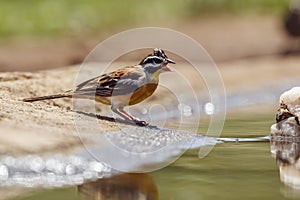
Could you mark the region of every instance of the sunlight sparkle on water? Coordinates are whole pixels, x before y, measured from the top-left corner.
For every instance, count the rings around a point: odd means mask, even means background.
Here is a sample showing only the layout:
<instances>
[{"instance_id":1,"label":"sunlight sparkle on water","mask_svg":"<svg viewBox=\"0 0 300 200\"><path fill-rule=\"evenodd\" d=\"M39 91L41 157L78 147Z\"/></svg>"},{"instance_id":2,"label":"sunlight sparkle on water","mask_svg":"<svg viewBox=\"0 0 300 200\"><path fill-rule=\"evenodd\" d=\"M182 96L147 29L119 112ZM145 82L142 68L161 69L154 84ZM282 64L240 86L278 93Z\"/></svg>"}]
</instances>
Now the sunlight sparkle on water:
<instances>
[{"instance_id":1,"label":"sunlight sparkle on water","mask_svg":"<svg viewBox=\"0 0 300 200\"><path fill-rule=\"evenodd\" d=\"M214 104L213 104L210 102L209 102L205 104L205 112L207 115L211 115L214 114Z\"/></svg>"}]
</instances>

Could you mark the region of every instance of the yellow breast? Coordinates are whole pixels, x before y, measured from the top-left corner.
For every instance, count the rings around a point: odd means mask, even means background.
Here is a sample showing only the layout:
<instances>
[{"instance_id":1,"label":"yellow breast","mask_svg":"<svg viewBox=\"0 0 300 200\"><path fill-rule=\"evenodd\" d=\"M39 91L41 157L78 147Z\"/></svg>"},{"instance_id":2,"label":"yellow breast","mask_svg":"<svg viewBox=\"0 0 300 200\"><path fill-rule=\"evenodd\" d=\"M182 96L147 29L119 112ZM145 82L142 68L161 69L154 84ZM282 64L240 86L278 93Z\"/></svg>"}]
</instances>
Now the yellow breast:
<instances>
[{"instance_id":1,"label":"yellow breast","mask_svg":"<svg viewBox=\"0 0 300 200\"><path fill-rule=\"evenodd\" d=\"M143 85L139 88L130 96L129 105L133 105L141 102L152 95L157 88L159 80L159 76L161 72L159 69L158 71L153 74L152 79L153 77L152 81L144 85Z\"/></svg>"},{"instance_id":2,"label":"yellow breast","mask_svg":"<svg viewBox=\"0 0 300 200\"><path fill-rule=\"evenodd\" d=\"M156 89L158 85L157 83L150 83L142 86L138 89L130 96L129 105L133 105L139 103L147 98L153 94Z\"/></svg>"}]
</instances>

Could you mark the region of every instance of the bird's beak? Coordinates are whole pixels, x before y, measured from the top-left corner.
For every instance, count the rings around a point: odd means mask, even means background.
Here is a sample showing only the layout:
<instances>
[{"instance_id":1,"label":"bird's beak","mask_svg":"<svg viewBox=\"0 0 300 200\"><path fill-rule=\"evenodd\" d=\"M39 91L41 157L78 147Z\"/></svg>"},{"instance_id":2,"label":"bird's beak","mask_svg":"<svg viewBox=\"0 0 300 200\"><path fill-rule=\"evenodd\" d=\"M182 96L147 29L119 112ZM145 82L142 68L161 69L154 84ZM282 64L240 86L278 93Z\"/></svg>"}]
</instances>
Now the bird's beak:
<instances>
[{"instance_id":1,"label":"bird's beak","mask_svg":"<svg viewBox=\"0 0 300 200\"><path fill-rule=\"evenodd\" d=\"M165 60L169 63L176 64L174 61L168 58Z\"/></svg>"},{"instance_id":2,"label":"bird's beak","mask_svg":"<svg viewBox=\"0 0 300 200\"><path fill-rule=\"evenodd\" d=\"M172 72L172 71L168 65L169 61L168 60L172 61L174 64L175 62L169 59L168 59L163 63L162 68L163 72Z\"/></svg>"}]
</instances>

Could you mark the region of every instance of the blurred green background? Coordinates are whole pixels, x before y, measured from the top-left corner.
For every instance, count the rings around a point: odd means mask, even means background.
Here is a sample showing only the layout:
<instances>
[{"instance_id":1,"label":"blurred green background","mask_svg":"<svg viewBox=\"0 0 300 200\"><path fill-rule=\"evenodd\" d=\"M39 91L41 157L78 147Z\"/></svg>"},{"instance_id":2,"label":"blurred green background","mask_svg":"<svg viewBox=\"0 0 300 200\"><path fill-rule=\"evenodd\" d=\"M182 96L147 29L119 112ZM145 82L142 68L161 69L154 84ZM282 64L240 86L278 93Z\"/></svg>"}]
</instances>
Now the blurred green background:
<instances>
[{"instance_id":1,"label":"blurred green background","mask_svg":"<svg viewBox=\"0 0 300 200\"><path fill-rule=\"evenodd\" d=\"M123 1L121 0L103 1L89 0L41 0L0 0L0 35L2 39L6 37L23 36L63 36L88 34L92 34L103 31L105 32L116 29L125 29L129 27L150 25L153 26L165 25L172 22L188 20L200 18L205 15L214 15L222 13L238 14L251 13L282 13L288 6L289 1L285 0L248 0L244 1L238 0L188 0L176 1L168 0L164 1L154 0L150 1L132 0Z\"/></svg>"},{"instance_id":2,"label":"blurred green background","mask_svg":"<svg viewBox=\"0 0 300 200\"><path fill-rule=\"evenodd\" d=\"M115 0L109 1L85 0L0 0L0 71L33 71L80 64L92 49L102 41L114 34L133 28L151 26L169 28L186 34L200 43L208 52L216 62L258 55L277 53L279 45L284 46L285 44L282 26L291 1L287 0L187 0L176 1L168 0L163 1L155 0L150 1L138 0Z\"/></svg>"}]
</instances>

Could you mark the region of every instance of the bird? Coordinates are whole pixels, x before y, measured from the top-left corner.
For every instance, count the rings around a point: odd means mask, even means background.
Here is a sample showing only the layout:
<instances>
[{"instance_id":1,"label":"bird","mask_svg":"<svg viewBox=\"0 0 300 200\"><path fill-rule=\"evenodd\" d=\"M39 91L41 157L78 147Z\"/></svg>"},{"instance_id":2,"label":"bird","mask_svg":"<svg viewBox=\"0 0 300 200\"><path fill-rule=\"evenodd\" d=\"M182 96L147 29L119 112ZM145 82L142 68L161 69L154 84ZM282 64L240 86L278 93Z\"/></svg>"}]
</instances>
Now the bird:
<instances>
[{"instance_id":1,"label":"bird","mask_svg":"<svg viewBox=\"0 0 300 200\"><path fill-rule=\"evenodd\" d=\"M88 80L76 86L75 89L66 91L58 94L27 98L22 99L25 102L30 102L60 98L71 98L90 99L103 104L111 106L111 110L126 121L141 126L146 126L150 123L140 120L124 110L124 107L137 104L143 101L152 95L158 87L159 81L159 75L164 72L168 72L172 71L168 65L169 63L174 64L176 63L169 58L162 49L154 48L152 54L150 54L140 61L140 63L136 65L128 66L123 67L111 72L103 74L94 78Z\"/></svg>"}]
</instances>

